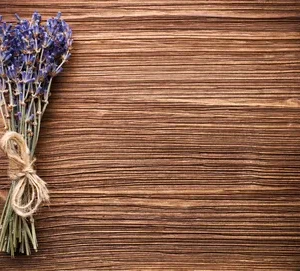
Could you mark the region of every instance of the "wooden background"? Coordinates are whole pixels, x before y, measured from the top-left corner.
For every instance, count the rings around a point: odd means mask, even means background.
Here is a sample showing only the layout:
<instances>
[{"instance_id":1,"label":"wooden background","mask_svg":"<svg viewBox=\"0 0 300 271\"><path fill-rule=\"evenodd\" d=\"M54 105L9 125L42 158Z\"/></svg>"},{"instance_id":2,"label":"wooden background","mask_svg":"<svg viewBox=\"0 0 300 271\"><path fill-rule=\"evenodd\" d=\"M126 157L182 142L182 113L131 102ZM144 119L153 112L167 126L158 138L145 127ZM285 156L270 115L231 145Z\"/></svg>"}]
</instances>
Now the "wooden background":
<instances>
[{"instance_id":1,"label":"wooden background","mask_svg":"<svg viewBox=\"0 0 300 271\"><path fill-rule=\"evenodd\" d=\"M0 10L5 19L12 20L15 12L28 18L35 9L47 18L60 10L74 29L74 47L72 59L65 67L65 72L57 78L52 90L51 102L44 119L37 155L39 175L50 185L52 206L43 208L36 216L40 246L37 254L12 260L2 253L0 257L0 270L166 270L300 270L300 203L299 199L300 155L300 1L200 0L125 0L113 1L73 0L21 1L1 0ZM1 154L0 186L7 190L6 158Z\"/></svg>"}]
</instances>

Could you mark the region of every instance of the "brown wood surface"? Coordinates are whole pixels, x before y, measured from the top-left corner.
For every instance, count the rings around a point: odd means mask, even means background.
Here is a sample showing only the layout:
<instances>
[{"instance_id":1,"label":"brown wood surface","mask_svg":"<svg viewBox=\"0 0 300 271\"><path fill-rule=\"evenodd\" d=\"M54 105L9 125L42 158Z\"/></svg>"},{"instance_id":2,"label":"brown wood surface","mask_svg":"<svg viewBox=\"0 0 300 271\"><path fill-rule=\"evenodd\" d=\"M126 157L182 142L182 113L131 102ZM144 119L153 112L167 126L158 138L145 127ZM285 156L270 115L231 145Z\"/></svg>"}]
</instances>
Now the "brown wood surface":
<instances>
[{"instance_id":1,"label":"brown wood surface","mask_svg":"<svg viewBox=\"0 0 300 271\"><path fill-rule=\"evenodd\" d=\"M37 155L39 175L48 182L51 193L51 208L43 207L36 216L39 242L39 252L30 257L23 256L13 260L4 254L0 254L0 270L227 270L300 270L300 203L299 199L300 155L300 0L261 1L239 0L126 0L112 1L81 0L15 1L1 0L0 10L5 19L12 20L14 12L27 18L36 9L46 18L60 10L73 28L75 41L72 59L65 68L65 72L57 78L52 89L51 103L44 118ZM0 184L2 189L7 189L9 183L6 173L7 160L0 154Z\"/></svg>"}]
</instances>

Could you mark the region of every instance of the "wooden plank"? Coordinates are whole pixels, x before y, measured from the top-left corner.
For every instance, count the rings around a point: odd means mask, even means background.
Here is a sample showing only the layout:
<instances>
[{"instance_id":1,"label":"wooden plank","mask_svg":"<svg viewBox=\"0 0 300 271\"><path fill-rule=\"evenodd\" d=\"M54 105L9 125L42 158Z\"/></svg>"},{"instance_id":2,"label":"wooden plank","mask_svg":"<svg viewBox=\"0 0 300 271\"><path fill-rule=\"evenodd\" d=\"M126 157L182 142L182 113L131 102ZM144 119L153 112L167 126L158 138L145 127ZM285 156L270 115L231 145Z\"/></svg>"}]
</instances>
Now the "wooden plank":
<instances>
[{"instance_id":1,"label":"wooden plank","mask_svg":"<svg viewBox=\"0 0 300 271\"><path fill-rule=\"evenodd\" d=\"M0 270L231 270L297 270L300 266L300 204L299 199L300 145L299 97L300 91L300 39L299 30L300 2L295 0L279 1L222 0L204 1L161 0L79 1L74 0L22 1L4 1L0 3L1 14L8 20L13 20L14 12L28 18L35 9L48 18L60 10L74 29L74 47L72 59L65 67L65 72L57 78L52 90L51 102L44 119L37 153L39 174L48 184L51 194L51 208L44 207L36 216L40 252L30 257L21 256L14 260L1 253ZM9 186L6 171L7 161L1 153L0 183L3 192Z\"/></svg>"}]
</instances>

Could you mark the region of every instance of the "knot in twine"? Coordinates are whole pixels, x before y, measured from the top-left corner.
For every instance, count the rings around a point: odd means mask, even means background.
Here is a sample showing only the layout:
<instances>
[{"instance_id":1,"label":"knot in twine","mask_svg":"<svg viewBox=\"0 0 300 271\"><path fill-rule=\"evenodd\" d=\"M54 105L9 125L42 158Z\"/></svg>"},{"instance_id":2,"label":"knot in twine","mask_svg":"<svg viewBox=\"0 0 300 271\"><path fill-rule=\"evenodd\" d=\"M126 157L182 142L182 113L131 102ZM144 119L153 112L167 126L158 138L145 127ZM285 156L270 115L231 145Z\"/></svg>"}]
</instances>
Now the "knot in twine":
<instances>
[{"instance_id":1,"label":"knot in twine","mask_svg":"<svg viewBox=\"0 0 300 271\"><path fill-rule=\"evenodd\" d=\"M31 159L30 152L26 143L22 135L16 132L8 131L1 137L0 146L9 159L9 168L8 170L9 176L15 183L12 189L12 192L10 200L13 210L21 217L27 217L32 215L43 201L49 201L49 196L46 184L36 173L33 166L35 159Z\"/></svg>"}]
</instances>

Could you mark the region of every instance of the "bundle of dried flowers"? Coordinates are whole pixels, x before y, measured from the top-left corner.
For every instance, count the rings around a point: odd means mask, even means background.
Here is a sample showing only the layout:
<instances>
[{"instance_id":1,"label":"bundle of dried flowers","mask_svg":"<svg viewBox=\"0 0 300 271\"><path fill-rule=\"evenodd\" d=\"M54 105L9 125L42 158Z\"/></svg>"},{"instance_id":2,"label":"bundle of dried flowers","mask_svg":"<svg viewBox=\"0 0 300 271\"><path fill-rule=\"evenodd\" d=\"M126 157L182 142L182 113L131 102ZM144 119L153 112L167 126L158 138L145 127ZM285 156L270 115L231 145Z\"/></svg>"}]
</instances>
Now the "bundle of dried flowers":
<instances>
[{"instance_id":1,"label":"bundle of dried flowers","mask_svg":"<svg viewBox=\"0 0 300 271\"><path fill-rule=\"evenodd\" d=\"M0 111L6 131L1 140L1 147L8 157L9 161L9 175L12 181L0 221L0 250L9 253L13 258L16 252L31 254L31 246L37 252L37 241L33 216L41 202L50 200L45 181L38 177L33 166L35 161L34 154L39 137L41 120L47 106L50 93L51 84L54 77L62 71L62 65L69 59L72 42L72 32L68 24L62 19L59 12L56 17L48 19L44 26L41 22L41 15L35 11L31 20L22 19L17 15L17 25L8 24L0 19Z\"/></svg>"}]
</instances>

